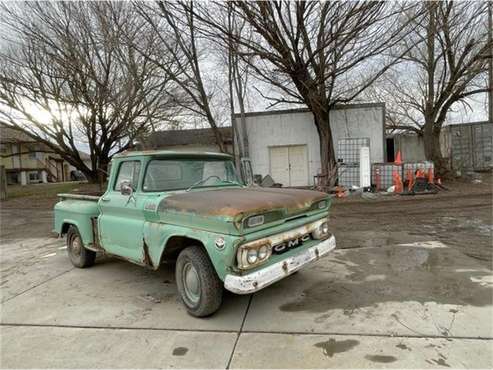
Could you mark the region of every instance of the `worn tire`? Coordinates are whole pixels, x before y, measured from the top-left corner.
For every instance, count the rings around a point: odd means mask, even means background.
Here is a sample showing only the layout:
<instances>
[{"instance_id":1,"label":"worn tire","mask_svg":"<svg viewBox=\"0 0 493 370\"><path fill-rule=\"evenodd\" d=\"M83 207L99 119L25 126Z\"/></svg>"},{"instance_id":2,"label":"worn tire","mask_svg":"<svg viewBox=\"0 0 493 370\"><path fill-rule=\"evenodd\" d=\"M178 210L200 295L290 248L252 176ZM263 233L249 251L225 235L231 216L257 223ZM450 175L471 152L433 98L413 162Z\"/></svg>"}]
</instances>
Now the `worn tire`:
<instances>
[{"instance_id":1,"label":"worn tire","mask_svg":"<svg viewBox=\"0 0 493 370\"><path fill-rule=\"evenodd\" d=\"M83 245L83 243L79 233L77 227L73 226L70 226L67 232L67 249L69 258L71 262L75 267L82 268L89 267L95 264L96 252L86 249Z\"/></svg>"},{"instance_id":2,"label":"worn tire","mask_svg":"<svg viewBox=\"0 0 493 370\"><path fill-rule=\"evenodd\" d=\"M192 315L198 317L203 317L211 315L218 310L222 303L223 291L223 286L221 281L217 275L213 266L207 254L201 247L195 246L190 246L181 251L176 262L175 274L177 286L181 299L187 310ZM192 285L186 277L193 275L193 278ZM197 294L194 298L191 292L194 290ZM194 289L187 288L187 284L193 286ZM198 286L196 286L193 283L198 280Z\"/></svg>"}]
</instances>

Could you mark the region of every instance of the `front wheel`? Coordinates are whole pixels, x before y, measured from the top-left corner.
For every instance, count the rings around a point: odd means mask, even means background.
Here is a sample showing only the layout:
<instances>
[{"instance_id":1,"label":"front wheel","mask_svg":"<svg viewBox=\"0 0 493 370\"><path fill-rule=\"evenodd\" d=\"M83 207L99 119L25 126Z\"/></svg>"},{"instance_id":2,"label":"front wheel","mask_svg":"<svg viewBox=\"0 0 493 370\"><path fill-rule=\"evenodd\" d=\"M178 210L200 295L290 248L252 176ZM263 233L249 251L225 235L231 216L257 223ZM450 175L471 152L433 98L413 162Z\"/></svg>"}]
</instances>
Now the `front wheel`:
<instances>
[{"instance_id":1,"label":"front wheel","mask_svg":"<svg viewBox=\"0 0 493 370\"><path fill-rule=\"evenodd\" d=\"M74 226L70 226L67 233L67 249L70 260L75 267L82 268L93 266L95 261L96 256L96 252L86 249L83 244L82 239L79 233L77 228Z\"/></svg>"},{"instance_id":2,"label":"front wheel","mask_svg":"<svg viewBox=\"0 0 493 370\"><path fill-rule=\"evenodd\" d=\"M176 264L175 274L179 294L188 312L192 315L198 317L203 317L211 315L218 310L222 303L223 287L207 254L203 249L197 246L191 246L184 249L179 255Z\"/></svg>"}]
</instances>

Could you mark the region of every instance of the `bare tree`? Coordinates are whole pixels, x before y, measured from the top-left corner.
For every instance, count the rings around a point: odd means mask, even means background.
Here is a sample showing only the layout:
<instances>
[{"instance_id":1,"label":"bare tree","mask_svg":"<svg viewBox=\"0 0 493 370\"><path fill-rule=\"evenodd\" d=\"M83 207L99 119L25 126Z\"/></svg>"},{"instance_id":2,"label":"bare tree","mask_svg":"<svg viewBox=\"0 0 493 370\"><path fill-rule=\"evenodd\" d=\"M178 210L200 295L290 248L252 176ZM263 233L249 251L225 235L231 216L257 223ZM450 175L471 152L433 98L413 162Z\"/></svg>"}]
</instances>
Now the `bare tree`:
<instances>
[{"instance_id":1,"label":"bare tree","mask_svg":"<svg viewBox=\"0 0 493 370\"><path fill-rule=\"evenodd\" d=\"M232 118L232 123L239 149L239 157L249 157L249 145L246 127L245 104L251 70L249 63L243 63L239 51L239 46L236 40L243 35L243 37L252 37L251 32L244 20L239 20L236 16L230 3L228 3L227 10L227 16L225 23L228 30L227 55L228 79L230 102L230 107ZM235 107L235 102L237 102L240 117L239 122L235 116L237 111ZM215 38L214 40L222 44L222 38ZM248 31L248 35L243 34ZM233 33L237 36L232 37Z\"/></svg>"},{"instance_id":2,"label":"bare tree","mask_svg":"<svg viewBox=\"0 0 493 370\"><path fill-rule=\"evenodd\" d=\"M488 29L489 57L488 78L489 76L488 85L489 90L488 97L488 111L489 123L493 122L493 4L490 0L488 3Z\"/></svg>"},{"instance_id":3,"label":"bare tree","mask_svg":"<svg viewBox=\"0 0 493 370\"><path fill-rule=\"evenodd\" d=\"M374 90L381 98L388 102L388 116L391 128L410 130L422 135L424 139L426 159L433 160L440 174L446 172L448 165L442 156L440 148L440 133L448 115L455 106L462 104L467 108L468 98L488 91L486 76L488 58L491 54L491 40L488 42L487 11L488 4L484 2L466 2L443 1L422 3L426 16L417 21L411 39L415 42L407 54L402 59L402 63L379 81Z\"/></svg>"},{"instance_id":4,"label":"bare tree","mask_svg":"<svg viewBox=\"0 0 493 370\"><path fill-rule=\"evenodd\" d=\"M218 128L218 121L213 112L211 101L213 94L212 90L205 84L202 71L201 60L204 53L200 38L201 36L197 28L196 19L193 9L194 3L181 1L170 2L164 1L158 1L155 3L135 2L134 6L142 17L149 25L160 41L162 48L153 50L145 50L140 47L140 43L135 43L134 47L145 59L159 67L167 76L181 88L189 100L183 107L206 120L213 131L219 150L225 152L226 150L221 132ZM167 55L172 59L172 63L161 63L163 54Z\"/></svg>"},{"instance_id":5,"label":"bare tree","mask_svg":"<svg viewBox=\"0 0 493 370\"><path fill-rule=\"evenodd\" d=\"M281 103L307 105L313 114L315 125L319 134L322 168L327 184L334 181L336 166L329 112L336 104L349 102L355 99L383 73L397 58L385 55L389 49L395 46L408 31L409 19L415 16L414 6L379 2L292 2L286 1L252 2L232 1L227 4L216 2L216 7L220 9L231 4L235 17L247 23L257 37L252 39L233 33L214 17L208 16L210 5L195 6L197 16L210 27L212 32L225 40L232 39L238 46L238 53L254 72L258 79L275 88L280 94L274 95L259 91L265 98L271 101L271 107Z\"/></svg>"},{"instance_id":6,"label":"bare tree","mask_svg":"<svg viewBox=\"0 0 493 370\"><path fill-rule=\"evenodd\" d=\"M176 88L171 80L154 65L138 54L127 44L127 40L138 40L144 50L153 49L156 39L146 31L145 24L136 17L134 9L126 4L110 2L28 2L20 4L2 3L2 25L7 32L3 33L5 45L0 52L0 122L31 137L45 145L81 171L92 181L97 181L101 170L106 170L111 156L132 146L135 138L150 128L151 124L169 121L176 111ZM79 156L80 147L88 147L92 164L88 167ZM44 121L39 115L40 111L46 116Z\"/></svg>"}]
</instances>

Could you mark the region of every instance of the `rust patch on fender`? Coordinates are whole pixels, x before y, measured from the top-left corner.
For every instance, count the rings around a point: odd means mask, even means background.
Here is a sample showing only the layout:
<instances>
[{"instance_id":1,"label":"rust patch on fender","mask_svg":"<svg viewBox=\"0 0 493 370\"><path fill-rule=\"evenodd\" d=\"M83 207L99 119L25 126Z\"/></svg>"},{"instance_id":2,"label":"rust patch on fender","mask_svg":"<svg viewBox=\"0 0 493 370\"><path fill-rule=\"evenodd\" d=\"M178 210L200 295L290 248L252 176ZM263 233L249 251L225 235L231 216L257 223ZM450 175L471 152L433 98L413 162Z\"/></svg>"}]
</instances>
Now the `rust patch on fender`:
<instances>
[{"instance_id":1,"label":"rust patch on fender","mask_svg":"<svg viewBox=\"0 0 493 370\"><path fill-rule=\"evenodd\" d=\"M152 261L149 254L149 251L147 243L143 239L143 260L142 262L147 266L154 268Z\"/></svg>"}]
</instances>

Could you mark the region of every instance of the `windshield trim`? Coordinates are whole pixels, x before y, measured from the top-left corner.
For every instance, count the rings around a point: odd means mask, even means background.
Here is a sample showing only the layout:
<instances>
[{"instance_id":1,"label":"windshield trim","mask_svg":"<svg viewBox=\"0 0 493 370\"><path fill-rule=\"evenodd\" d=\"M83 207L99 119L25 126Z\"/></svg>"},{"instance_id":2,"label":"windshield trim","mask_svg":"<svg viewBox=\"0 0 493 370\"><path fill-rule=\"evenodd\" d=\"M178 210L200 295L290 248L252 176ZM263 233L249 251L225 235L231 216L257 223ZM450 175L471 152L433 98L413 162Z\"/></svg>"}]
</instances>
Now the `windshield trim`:
<instances>
[{"instance_id":1,"label":"windshield trim","mask_svg":"<svg viewBox=\"0 0 493 370\"><path fill-rule=\"evenodd\" d=\"M241 187L245 186L237 171L232 159L224 158L200 158L204 161L225 162L230 162L232 165L235 174L238 181L237 183L229 183L225 182L212 185L206 185L193 187L191 191L197 189L208 188L225 187L236 186ZM144 190L144 183L150 163L153 161L162 160L168 160L173 161L184 159L183 157L179 158L173 158L152 158L146 162L141 181L141 192L146 193L159 193L175 191L186 190L190 187L168 189L154 190ZM185 160L197 160L198 158L185 158Z\"/></svg>"}]
</instances>

